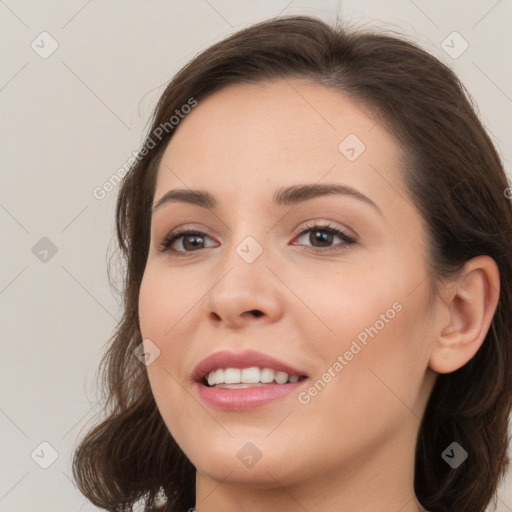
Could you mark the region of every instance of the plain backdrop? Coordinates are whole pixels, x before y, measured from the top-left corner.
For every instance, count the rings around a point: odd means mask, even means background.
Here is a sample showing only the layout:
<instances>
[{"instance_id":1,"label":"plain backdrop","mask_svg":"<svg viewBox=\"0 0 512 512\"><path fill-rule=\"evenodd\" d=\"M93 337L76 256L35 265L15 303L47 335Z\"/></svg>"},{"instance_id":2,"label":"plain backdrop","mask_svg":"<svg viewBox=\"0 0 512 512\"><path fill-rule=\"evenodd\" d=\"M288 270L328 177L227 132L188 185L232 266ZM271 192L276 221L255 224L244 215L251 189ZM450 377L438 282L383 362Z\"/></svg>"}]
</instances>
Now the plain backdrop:
<instances>
[{"instance_id":1,"label":"plain backdrop","mask_svg":"<svg viewBox=\"0 0 512 512\"><path fill-rule=\"evenodd\" d=\"M454 69L477 102L481 116L505 162L512 162L512 65L512 0L394 0L310 1L301 0L197 0L181 1L76 0L56 1L0 0L0 173L0 223L3 242L0 277L1 338L0 377L0 512L96 511L81 495L71 480L71 456L77 441L99 408L94 378L99 360L121 312L119 301L109 286L106 268L112 249L116 187L100 200L92 192L116 173L142 144L149 116L165 84L193 55L238 29L280 14L312 14L331 22L338 16L355 25L386 28L405 33ZM498 512L512 511L512 478L508 477L499 492Z\"/></svg>"}]
</instances>

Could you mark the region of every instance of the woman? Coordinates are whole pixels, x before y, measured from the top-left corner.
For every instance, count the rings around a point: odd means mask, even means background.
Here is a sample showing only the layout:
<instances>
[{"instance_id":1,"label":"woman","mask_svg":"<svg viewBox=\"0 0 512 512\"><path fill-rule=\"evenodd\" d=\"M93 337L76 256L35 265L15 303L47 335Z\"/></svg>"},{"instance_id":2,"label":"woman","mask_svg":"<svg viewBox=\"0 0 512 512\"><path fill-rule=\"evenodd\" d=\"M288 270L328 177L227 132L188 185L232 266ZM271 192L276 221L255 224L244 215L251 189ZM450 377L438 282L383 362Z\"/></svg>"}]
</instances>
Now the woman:
<instances>
[{"instance_id":1,"label":"woman","mask_svg":"<svg viewBox=\"0 0 512 512\"><path fill-rule=\"evenodd\" d=\"M401 37L331 28L318 19L297 16L275 19L247 28L205 50L177 74L160 97L146 142L123 184L117 202L118 242L127 262L124 314L102 363L108 397L106 418L87 434L76 451L73 470L80 489L91 502L107 510L129 510L142 499L148 510L183 511L196 507L197 511L427 511L484 512L507 468L507 430L511 404L511 351L512 207L506 196L509 185L496 151L455 75L435 58Z\"/></svg>"}]
</instances>

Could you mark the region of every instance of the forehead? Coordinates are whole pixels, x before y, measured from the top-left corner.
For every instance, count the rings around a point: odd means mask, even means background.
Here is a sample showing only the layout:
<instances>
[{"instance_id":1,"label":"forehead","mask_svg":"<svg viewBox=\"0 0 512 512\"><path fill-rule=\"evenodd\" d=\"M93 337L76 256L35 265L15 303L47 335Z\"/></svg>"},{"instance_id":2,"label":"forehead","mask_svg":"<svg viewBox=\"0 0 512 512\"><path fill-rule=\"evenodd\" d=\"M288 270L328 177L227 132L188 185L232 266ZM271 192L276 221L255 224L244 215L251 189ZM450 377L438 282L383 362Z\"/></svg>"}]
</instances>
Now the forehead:
<instances>
[{"instance_id":1,"label":"forehead","mask_svg":"<svg viewBox=\"0 0 512 512\"><path fill-rule=\"evenodd\" d=\"M202 100L180 123L166 149L159 169L155 195L156 201L161 194L174 187L207 188L215 195L221 196L230 189L252 193L266 192L270 194L278 187L300 182L315 183L323 181L340 182L359 189L363 192L396 201L396 187L402 188L399 170L401 151L394 139L368 112L340 91L302 80L288 79L254 84L237 84L226 87Z\"/></svg>"}]
</instances>

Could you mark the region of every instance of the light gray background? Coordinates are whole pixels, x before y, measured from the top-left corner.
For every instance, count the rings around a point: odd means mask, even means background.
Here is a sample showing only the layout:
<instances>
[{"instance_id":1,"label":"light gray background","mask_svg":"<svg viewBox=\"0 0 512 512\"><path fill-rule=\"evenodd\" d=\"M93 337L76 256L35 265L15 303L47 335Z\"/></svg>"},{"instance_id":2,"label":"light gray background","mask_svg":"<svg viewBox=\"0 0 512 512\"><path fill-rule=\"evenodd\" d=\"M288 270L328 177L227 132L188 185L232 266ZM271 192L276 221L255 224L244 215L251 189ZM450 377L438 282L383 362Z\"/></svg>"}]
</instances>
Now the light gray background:
<instances>
[{"instance_id":1,"label":"light gray background","mask_svg":"<svg viewBox=\"0 0 512 512\"><path fill-rule=\"evenodd\" d=\"M109 242L113 236L114 207L117 188L100 201L92 193L115 173L141 145L151 111L166 82L196 53L238 29L278 14L308 13L333 21L338 13L355 25L385 27L406 33L455 69L477 102L482 119L505 161L512 162L512 69L509 50L512 46L512 0L435 1L417 0L289 1L208 0L172 1L110 1L90 0L56 1L0 0L0 62L1 155L0 222L3 241L0 274L1 340L0 375L0 512L88 511L97 510L86 502L70 480L71 455L78 439L99 409L93 380L97 365L122 309L109 288L106 271ZM455 30L470 46L456 59L446 53L442 42ZM45 236L57 247L57 253L42 262L31 249ZM498 512L512 511L511 477L500 490ZM39 54L52 48L50 38L39 35L46 30L58 44L57 50L44 60ZM37 465L51 462L51 449L39 443L48 442L59 456L46 470ZM459 52L464 41L453 34L446 42Z\"/></svg>"}]
</instances>

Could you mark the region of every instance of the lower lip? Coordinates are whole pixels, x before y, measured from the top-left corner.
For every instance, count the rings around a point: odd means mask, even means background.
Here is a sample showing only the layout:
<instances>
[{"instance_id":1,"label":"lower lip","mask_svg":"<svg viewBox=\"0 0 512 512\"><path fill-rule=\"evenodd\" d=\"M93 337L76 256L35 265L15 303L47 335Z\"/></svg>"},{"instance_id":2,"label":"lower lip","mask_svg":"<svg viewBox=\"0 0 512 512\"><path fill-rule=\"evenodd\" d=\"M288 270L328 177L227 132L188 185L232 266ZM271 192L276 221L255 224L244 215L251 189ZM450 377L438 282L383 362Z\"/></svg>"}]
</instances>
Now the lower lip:
<instances>
[{"instance_id":1,"label":"lower lip","mask_svg":"<svg viewBox=\"0 0 512 512\"><path fill-rule=\"evenodd\" d=\"M228 411L241 411L253 409L262 406L280 398L288 396L305 383L309 379L305 379L296 383L280 384L269 384L247 388L237 389L228 389L224 388L208 387L199 382L194 384L201 399L208 405L216 409Z\"/></svg>"}]
</instances>

